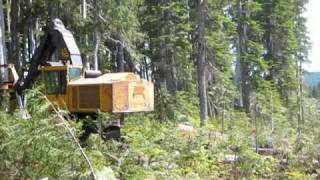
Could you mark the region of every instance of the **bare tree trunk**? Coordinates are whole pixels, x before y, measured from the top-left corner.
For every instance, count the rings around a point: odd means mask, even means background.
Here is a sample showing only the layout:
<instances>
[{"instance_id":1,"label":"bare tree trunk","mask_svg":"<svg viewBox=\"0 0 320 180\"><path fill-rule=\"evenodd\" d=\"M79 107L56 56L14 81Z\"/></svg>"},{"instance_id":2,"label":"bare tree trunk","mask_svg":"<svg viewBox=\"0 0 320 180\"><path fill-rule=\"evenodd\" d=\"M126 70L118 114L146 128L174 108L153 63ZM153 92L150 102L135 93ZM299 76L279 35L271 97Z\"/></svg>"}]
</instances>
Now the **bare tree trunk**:
<instances>
[{"instance_id":1,"label":"bare tree trunk","mask_svg":"<svg viewBox=\"0 0 320 180\"><path fill-rule=\"evenodd\" d=\"M300 109L299 107L301 116L302 128L302 132L304 129L304 125L305 121L304 117L304 113L303 98L303 73L302 75L303 68L303 64L301 60L299 63L299 86L300 102Z\"/></svg>"},{"instance_id":2,"label":"bare tree trunk","mask_svg":"<svg viewBox=\"0 0 320 180\"><path fill-rule=\"evenodd\" d=\"M0 65L8 64L7 63L6 51L5 42L5 27L4 23L5 24L3 9L3 4L2 0L0 0ZM1 76L0 78L1 80Z\"/></svg>"},{"instance_id":3,"label":"bare tree trunk","mask_svg":"<svg viewBox=\"0 0 320 180\"><path fill-rule=\"evenodd\" d=\"M84 21L87 17L87 0L81 0L81 6L80 11L81 17ZM86 69L90 69L90 68L88 61L89 57L88 57L87 53L83 53L82 56L84 67ZM88 35L89 34L85 33L82 41L87 49L88 46Z\"/></svg>"},{"instance_id":4,"label":"bare tree trunk","mask_svg":"<svg viewBox=\"0 0 320 180\"><path fill-rule=\"evenodd\" d=\"M34 39L35 37L34 45L35 43L34 50L35 52L36 47L38 47L40 43L40 38L38 35L37 37L35 33ZM35 24L35 30L39 31L40 29L39 22L39 18L36 18L34 24L35 22L34 26Z\"/></svg>"},{"instance_id":5,"label":"bare tree trunk","mask_svg":"<svg viewBox=\"0 0 320 180\"><path fill-rule=\"evenodd\" d=\"M224 101L223 104L222 116L221 129L221 133L224 134L225 124L225 112L226 104Z\"/></svg>"},{"instance_id":6,"label":"bare tree trunk","mask_svg":"<svg viewBox=\"0 0 320 180\"><path fill-rule=\"evenodd\" d=\"M35 42L34 29L36 25L35 26L36 22L36 19L32 17L30 21L30 23L28 33L29 50L29 59L31 59L34 53L36 46Z\"/></svg>"},{"instance_id":7,"label":"bare tree trunk","mask_svg":"<svg viewBox=\"0 0 320 180\"><path fill-rule=\"evenodd\" d=\"M160 61L158 65L158 75L159 77L160 91L167 91L167 82L165 77L166 71L166 49L165 42L162 40L160 43ZM165 106L166 106L163 101L162 103L161 101L160 106L160 118L161 120L165 120L166 118ZM163 31L164 28L163 27L161 31Z\"/></svg>"},{"instance_id":8,"label":"bare tree trunk","mask_svg":"<svg viewBox=\"0 0 320 180\"><path fill-rule=\"evenodd\" d=\"M170 64L170 73L166 74L170 77L166 78L170 81L170 87L168 87L170 91L176 91L178 88L177 72L176 65L175 52L174 48L170 48L170 62L167 63Z\"/></svg>"},{"instance_id":9,"label":"bare tree trunk","mask_svg":"<svg viewBox=\"0 0 320 180\"><path fill-rule=\"evenodd\" d=\"M27 17L22 21L21 22L21 27L23 27L22 31L23 35L22 40L22 62L23 66L22 64L23 67L26 61L27 62L29 59L29 38L28 40L29 35L29 31L31 24L31 18L33 17L26 15L29 13L25 11L25 8L23 8L21 13L22 15ZM22 1L21 4L22 7L30 7L31 5L31 4L30 0L24 0L26 1Z\"/></svg>"},{"instance_id":10,"label":"bare tree trunk","mask_svg":"<svg viewBox=\"0 0 320 180\"><path fill-rule=\"evenodd\" d=\"M123 28L119 27L117 29L117 37L116 37L119 42L118 44L117 42L117 68L118 72L124 72L124 51L123 40L124 42L123 36L122 29Z\"/></svg>"},{"instance_id":11,"label":"bare tree trunk","mask_svg":"<svg viewBox=\"0 0 320 180\"><path fill-rule=\"evenodd\" d=\"M200 103L200 123L201 127L205 126L207 121L208 108L207 107L208 102L207 99L206 79L205 72L205 64L206 50L205 33L205 29L206 9L206 0L199 0L199 33L198 48L197 69L197 78L199 95Z\"/></svg>"},{"instance_id":12,"label":"bare tree trunk","mask_svg":"<svg viewBox=\"0 0 320 180\"><path fill-rule=\"evenodd\" d=\"M6 8L6 13L5 11L6 15L6 26L7 30L6 28L8 34L12 33L11 32L11 28L10 30L11 25L11 21L10 12L9 8ZM11 0L6 0L6 3L11 6Z\"/></svg>"},{"instance_id":13,"label":"bare tree trunk","mask_svg":"<svg viewBox=\"0 0 320 180\"><path fill-rule=\"evenodd\" d=\"M5 42L5 32L4 19L3 8L3 4L2 0L0 0L0 65L6 65L7 63L6 53ZM6 69L0 67L0 85L2 82L6 82L8 79L8 73L6 70ZM4 93L0 90L0 107L1 109L1 105L3 98Z\"/></svg>"},{"instance_id":14,"label":"bare tree trunk","mask_svg":"<svg viewBox=\"0 0 320 180\"><path fill-rule=\"evenodd\" d=\"M151 80L149 78L149 69L147 61L147 57L144 57L144 61L145 75L147 80Z\"/></svg>"},{"instance_id":15,"label":"bare tree trunk","mask_svg":"<svg viewBox=\"0 0 320 180\"><path fill-rule=\"evenodd\" d=\"M21 71L22 64L20 60L20 52L19 39L18 28L19 22L20 10L19 3L20 5L20 0L13 0L11 6L11 19L12 19L10 28L11 30L11 40L10 57L9 59L13 61L13 62L16 66L17 71L20 73Z\"/></svg>"},{"instance_id":16,"label":"bare tree trunk","mask_svg":"<svg viewBox=\"0 0 320 180\"><path fill-rule=\"evenodd\" d=\"M124 57L125 67L125 71L133 72L137 72L137 70L135 66L134 59L135 59L134 56L131 55L128 50L124 47L123 50Z\"/></svg>"},{"instance_id":17,"label":"bare tree trunk","mask_svg":"<svg viewBox=\"0 0 320 180\"><path fill-rule=\"evenodd\" d=\"M159 82L158 84L158 88L160 92L160 93L162 96L165 92L166 94L168 89L167 86L167 47L166 40L163 38L162 38L159 43L159 61L156 66L157 68L157 78ZM160 97L161 101L159 109L160 113L160 118L161 120L165 120L166 118L166 105L164 101L163 102L164 98ZM167 31L165 26L161 26L160 29L160 35L165 35ZM166 22L167 18L167 14L168 15L166 11L162 11L162 17ZM160 2L166 4L168 0L164 0Z\"/></svg>"},{"instance_id":18,"label":"bare tree trunk","mask_svg":"<svg viewBox=\"0 0 320 180\"><path fill-rule=\"evenodd\" d=\"M256 153L258 153L259 143L259 138L258 129L257 116L258 110L258 106L256 103L254 106L254 118L255 134L255 149Z\"/></svg>"},{"instance_id":19,"label":"bare tree trunk","mask_svg":"<svg viewBox=\"0 0 320 180\"><path fill-rule=\"evenodd\" d=\"M97 70L98 70L98 56L99 46L100 38L98 30L98 23L99 7L98 0L94 0L93 3L94 1L94 10L95 8L94 15L94 20L93 24L94 32L94 36L93 40L94 46L93 57L94 69Z\"/></svg>"},{"instance_id":20,"label":"bare tree trunk","mask_svg":"<svg viewBox=\"0 0 320 180\"><path fill-rule=\"evenodd\" d=\"M273 118L274 114L273 116L274 111L274 107L273 103L274 105L273 100L273 93L271 90L270 98L271 112L270 114L271 118L271 133L274 133L274 116Z\"/></svg>"},{"instance_id":21,"label":"bare tree trunk","mask_svg":"<svg viewBox=\"0 0 320 180\"><path fill-rule=\"evenodd\" d=\"M297 96L298 114L298 130L299 134L303 132L304 120L304 116L303 99L303 88L302 71L302 61L296 60L296 77L298 81L298 87L297 92L298 96Z\"/></svg>"},{"instance_id":22,"label":"bare tree trunk","mask_svg":"<svg viewBox=\"0 0 320 180\"><path fill-rule=\"evenodd\" d=\"M234 81L235 84L239 91L239 96L240 96L238 100L237 98L236 105L242 107L243 107L242 94L242 86L241 81L242 79L241 74L240 57L240 43L237 43L237 56L235 68Z\"/></svg>"},{"instance_id":23,"label":"bare tree trunk","mask_svg":"<svg viewBox=\"0 0 320 180\"><path fill-rule=\"evenodd\" d=\"M22 60L23 58L22 62L23 60L22 64L23 64L30 59L29 58L28 52L29 54L28 46L29 42L28 41L28 28L29 30L27 23L27 21L25 25L24 23L23 34L23 40L22 38L23 47Z\"/></svg>"},{"instance_id":24,"label":"bare tree trunk","mask_svg":"<svg viewBox=\"0 0 320 180\"><path fill-rule=\"evenodd\" d=\"M82 16L83 19L86 19L87 17L87 4L86 0L81 0L81 12L80 12Z\"/></svg>"},{"instance_id":25,"label":"bare tree trunk","mask_svg":"<svg viewBox=\"0 0 320 180\"><path fill-rule=\"evenodd\" d=\"M21 26L23 27L23 37L22 41L23 45L22 61L23 67L27 61L28 62L31 59L35 49L35 42L33 29L34 29L36 21L35 17L28 15L29 13L24 10L20 13L27 16L24 21L21 22ZM24 2L23 0L22 6L31 7L32 5L32 0L25 0Z\"/></svg>"}]
</instances>

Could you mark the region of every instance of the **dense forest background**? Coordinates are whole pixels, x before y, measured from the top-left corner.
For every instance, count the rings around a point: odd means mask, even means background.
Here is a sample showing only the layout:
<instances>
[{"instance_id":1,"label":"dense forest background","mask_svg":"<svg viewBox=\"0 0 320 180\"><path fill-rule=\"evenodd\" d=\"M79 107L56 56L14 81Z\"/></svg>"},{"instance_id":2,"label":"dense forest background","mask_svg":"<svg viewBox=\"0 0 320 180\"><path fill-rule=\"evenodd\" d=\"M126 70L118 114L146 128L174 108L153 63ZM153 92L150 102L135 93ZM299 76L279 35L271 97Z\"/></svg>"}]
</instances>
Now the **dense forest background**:
<instances>
[{"instance_id":1,"label":"dense forest background","mask_svg":"<svg viewBox=\"0 0 320 180\"><path fill-rule=\"evenodd\" d=\"M92 135L85 149L97 170L110 178L131 179L237 179L241 178L256 179L308 179L319 178L320 168L319 94L314 94L317 88L309 88L303 84L304 65L308 60L308 52L311 46L306 26L307 19L303 16L308 0L109 0L3 0L7 52L9 62L15 64L19 72L23 73L37 46L44 27L54 18L60 18L75 37L83 58L88 67L106 72L132 71L155 83L155 112L146 114L129 114L123 129L124 140L120 142L112 141L105 143L97 135ZM30 90L28 110L34 115L31 121L22 121L15 115L0 113L1 124L0 131L0 174L7 178L41 178L45 177L60 178L88 178L89 171L76 147L70 141L63 130L52 125L55 115L47 111L48 106L40 96L38 90ZM188 138L179 136L179 128L181 124L194 128L194 134ZM80 134L80 125L75 122L71 124ZM273 155L261 155L260 150Z\"/></svg>"}]
</instances>

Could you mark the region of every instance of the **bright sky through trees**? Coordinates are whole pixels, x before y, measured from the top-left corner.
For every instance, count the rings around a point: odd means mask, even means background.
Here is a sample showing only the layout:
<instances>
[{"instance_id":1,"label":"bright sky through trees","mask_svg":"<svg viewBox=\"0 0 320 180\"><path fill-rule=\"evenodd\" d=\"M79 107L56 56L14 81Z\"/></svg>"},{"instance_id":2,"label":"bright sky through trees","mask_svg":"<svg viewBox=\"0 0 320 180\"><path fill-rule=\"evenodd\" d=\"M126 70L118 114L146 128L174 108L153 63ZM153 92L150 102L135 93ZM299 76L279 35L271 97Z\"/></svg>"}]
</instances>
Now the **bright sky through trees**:
<instances>
[{"instance_id":1,"label":"bright sky through trees","mask_svg":"<svg viewBox=\"0 0 320 180\"><path fill-rule=\"evenodd\" d=\"M320 19L319 21L320 15L320 9L319 11L320 5L320 0L310 0L309 4L307 5L307 9L306 16L308 19L307 25L309 33L310 33L310 38L313 45L313 47L311 51L310 52L309 58L311 62L311 63L306 65L305 68L309 71L320 71Z\"/></svg>"}]
</instances>

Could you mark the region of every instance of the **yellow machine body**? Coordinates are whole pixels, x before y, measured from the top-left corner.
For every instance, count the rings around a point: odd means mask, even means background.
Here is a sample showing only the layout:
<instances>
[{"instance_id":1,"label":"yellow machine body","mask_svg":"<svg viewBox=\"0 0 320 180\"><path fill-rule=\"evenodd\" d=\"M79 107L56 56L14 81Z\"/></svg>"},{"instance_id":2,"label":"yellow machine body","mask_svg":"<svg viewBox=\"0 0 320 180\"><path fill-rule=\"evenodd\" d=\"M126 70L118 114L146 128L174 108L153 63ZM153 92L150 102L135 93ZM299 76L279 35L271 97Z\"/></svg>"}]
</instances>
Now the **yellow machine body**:
<instances>
[{"instance_id":1,"label":"yellow machine body","mask_svg":"<svg viewBox=\"0 0 320 180\"><path fill-rule=\"evenodd\" d=\"M75 113L81 113L108 112L116 113L129 112L137 112L154 111L154 88L153 83L142 79L133 73L109 73L93 78L86 78L83 76L82 67L78 67L67 65L65 66L46 66L41 68L42 73L42 77L46 87L46 95L49 100L61 108L66 109L70 112Z\"/></svg>"}]
</instances>

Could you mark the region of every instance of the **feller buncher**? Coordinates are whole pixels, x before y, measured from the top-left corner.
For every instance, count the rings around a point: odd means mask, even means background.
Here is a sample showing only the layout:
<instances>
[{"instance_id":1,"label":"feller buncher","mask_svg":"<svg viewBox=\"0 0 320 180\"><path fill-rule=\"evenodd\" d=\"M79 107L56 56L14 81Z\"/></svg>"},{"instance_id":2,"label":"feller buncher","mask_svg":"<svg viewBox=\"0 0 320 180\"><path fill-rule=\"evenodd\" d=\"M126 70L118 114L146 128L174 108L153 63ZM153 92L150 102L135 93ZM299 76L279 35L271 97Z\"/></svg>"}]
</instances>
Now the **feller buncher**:
<instances>
[{"instance_id":1,"label":"feller buncher","mask_svg":"<svg viewBox=\"0 0 320 180\"><path fill-rule=\"evenodd\" d=\"M121 73L112 73L102 74L96 71L85 70L82 62L81 55L71 32L65 28L60 19L54 19L48 27L44 30L44 34L38 47L29 63L29 67L24 76L18 76L14 66L10 64L0 64L0 92L10 91L12 95L11 99L14 100L25 118L29 116L25 110L24 91L33 87L37 78L41 77L45 86L45 95L52 103L63 109L67 109L70 113L78 115L91 115L100 112L109 112L115 114L120 114L132 112L138 112L153 111L154 107L154 87L152 82L142 79L138 75L129 72ZM114 136L119 137L120 133L119 123L115 123L118 125L111 125L106 129L116 130L116 133L112 132Z\"/></svg>"}]
</instances>

